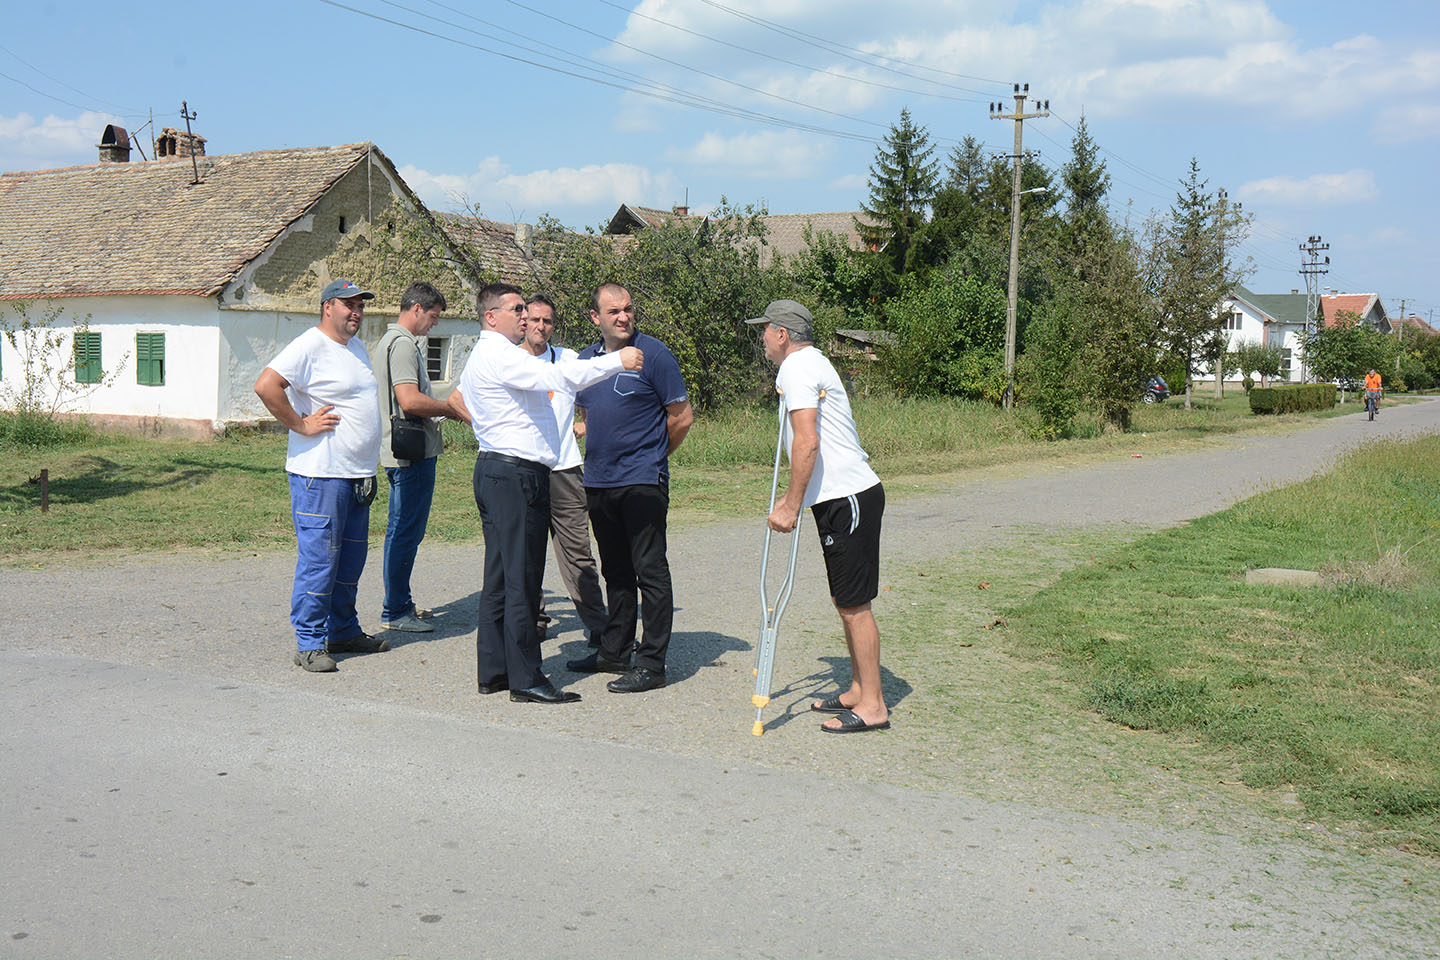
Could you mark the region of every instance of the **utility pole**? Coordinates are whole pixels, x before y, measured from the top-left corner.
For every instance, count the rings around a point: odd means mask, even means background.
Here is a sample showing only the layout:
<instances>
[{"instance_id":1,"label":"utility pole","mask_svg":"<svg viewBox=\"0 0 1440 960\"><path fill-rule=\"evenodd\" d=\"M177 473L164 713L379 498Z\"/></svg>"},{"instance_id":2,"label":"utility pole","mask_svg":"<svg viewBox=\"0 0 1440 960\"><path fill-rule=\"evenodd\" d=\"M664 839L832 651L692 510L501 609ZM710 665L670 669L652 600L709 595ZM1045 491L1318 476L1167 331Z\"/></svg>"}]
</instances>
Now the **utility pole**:
<instances>
[{"instance_id":1,"label":"utility pole","mask_svg":"<svg viewBox=\"0 0 1440 960\"><path fill-rule=\"evenodd\" d=\"M192 169L194 173L193 185L197 185L201 182L198 172L198 162L195 156L193 133L190 126L190 121L199 115L188 110L188 102L182 100L182 109L179 115L186 121L187 140L192 162Z\"/></svg>"},{"instance_id":2,"label":"utility pole","mask_svg":"<svg viewBox=\"0 0 1440 960\"><path fill-rule=\"evenodd\" d=\"M1405 304L1408 298L1401 298L1400 302L1399 325L1395 327L1395 332L1397 336L1397 344L1402 345L1401 349L1397 349L1395 364L1395 371L1397 376L1399 375L1401 366L1401 356L1403 349L1403 331L1405 324Z\"/></svg>"},{"instance_id":3,"label":"utility pole","mask_svg":"<svg viewBox=\"0 0 1440 960\"><path fill-rule=\"evenodd\" d=\"M1320 276L1329 272L1330 257L1326 255L1322 262L1318 254L1331 248L1328 243L1323 243L1321 235L1311 235L1304 244L1299 245L1302 255L1299 273L1305 277L1307 290L1306 313L1304 320L1304 337L1308 339L1320 303L1319 284ZM1309 377L1308 368L1302 345L1301 360L1301 383L1308 382Z\"/></svg>"},{"instance_id":4,"label":"utility pole","mask_svg":"<svg viewBox=\"0 0 1440 960\"><path fill-rule=\"evenodd\" d=\"M1003 101L990 104L990 119L1014 120L1014 151L1011 156L1013 162L1011 234L1007 310L1006 318L1005 367L1006 386L1002 402L1004 409L1009 410L1014 406L1014 376L1018 298L1018 260L1020 225L1021 181L1022 164L1024 157L1022 141L1023 120L1049 116L1048 101L1036 101L1038 111L1027 114L1024 109L1028 95L1028 84L1015 83L1013 95L1015 103L1014 113L1005 114Z\"/></svg>"},{"instance_id":5,"label":"utility pole","mask_svg":"<svg viewBox=\"0 0 1440 960\"><path fill-rule=\"evenodd\" d=\"M1233 208L1233 215L1237 220L1243 216L1243 203L1237 202L1231 206L1228 200L1228 192L1223 187L1218 190L1218 237L1221 266L1228 279L1229 273L1226 249ZM1224 370L1223 366L1224 350L1216 361L1213 373L1215 378L1214 393L1216 400L1223 400L1223 384ZM1222 315L1219 333L1227 349L1230 343L1230 335L1226 334L1228 315ZM1243 377L1248 371L1240 371ZM1226 294L1232 293L1227 289Z\"/></svg>"}]
</instances>

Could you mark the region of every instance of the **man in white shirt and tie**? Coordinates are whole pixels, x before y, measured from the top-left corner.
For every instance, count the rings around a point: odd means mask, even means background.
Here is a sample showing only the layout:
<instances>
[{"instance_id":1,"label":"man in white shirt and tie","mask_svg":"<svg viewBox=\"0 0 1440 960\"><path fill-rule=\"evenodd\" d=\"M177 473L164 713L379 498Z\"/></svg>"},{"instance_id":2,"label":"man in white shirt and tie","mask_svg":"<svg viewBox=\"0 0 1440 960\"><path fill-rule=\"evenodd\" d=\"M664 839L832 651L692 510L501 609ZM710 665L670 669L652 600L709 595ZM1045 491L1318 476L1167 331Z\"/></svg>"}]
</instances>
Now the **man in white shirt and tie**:
<instances>
[{"instance_id":1,"label":"man in white shirt and tie","mask_svg":"<svg viewBox=\"0 0 1440 960\"><path fill-rule=\"evenodd\" d=\"M529 314L520 289L498 282L482 289L476 299L483 330L471 353L450 401L459 416L471 423L479 448L473 482L485 540L484 576L477 633L477 688L483 695L509 689L512 702L563 703L579 701L578 693L558 691L540 670L540 642L535 630L550 519L550 470L557 465L561 448L560 428L549 399L551 390L577 391L626 370L641 370L644 354L631 347L589 362L569 358L552 364L522 349Z\"/></svg>"}]
</instances>

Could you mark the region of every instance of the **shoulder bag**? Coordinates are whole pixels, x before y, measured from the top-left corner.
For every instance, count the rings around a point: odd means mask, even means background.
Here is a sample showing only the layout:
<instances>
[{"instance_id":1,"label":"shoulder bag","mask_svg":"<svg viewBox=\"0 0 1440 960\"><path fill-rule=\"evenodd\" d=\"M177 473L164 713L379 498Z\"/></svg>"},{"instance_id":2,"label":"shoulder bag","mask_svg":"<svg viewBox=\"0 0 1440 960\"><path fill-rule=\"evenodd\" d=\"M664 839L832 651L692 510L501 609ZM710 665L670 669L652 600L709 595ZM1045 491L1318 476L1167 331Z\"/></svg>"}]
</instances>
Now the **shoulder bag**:
<instances>
[{"instance_id":1,"label":"shoulder bag","mask_svg":"<svg viewBox=\"0 0 1440 960\"><path fill-rule=\"evenodd\" d=\"M398 402L395 395L392 369L390 363L394 348L399 339L398 335L390 345L387 351L387 378L390 382L389 398L390 404L391 441L391 453L397 460L416 461L425 459L426 441L426 433L423 421L410 418L401 411L397 414Z\"/></svg>"}]
</instances>

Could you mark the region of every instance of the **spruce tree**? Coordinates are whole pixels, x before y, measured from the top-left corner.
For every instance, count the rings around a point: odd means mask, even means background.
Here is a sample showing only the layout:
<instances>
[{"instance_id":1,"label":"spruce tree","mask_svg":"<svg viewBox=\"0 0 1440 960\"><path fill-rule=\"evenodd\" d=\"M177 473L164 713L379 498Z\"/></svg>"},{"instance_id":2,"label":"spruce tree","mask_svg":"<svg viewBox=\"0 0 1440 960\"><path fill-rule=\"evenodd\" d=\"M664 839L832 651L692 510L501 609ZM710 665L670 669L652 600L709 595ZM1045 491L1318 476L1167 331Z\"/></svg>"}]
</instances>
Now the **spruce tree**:
<instances>
[{"instance_id":1,"label":"spruce tree","mask_svg":"<svg viewBox=\"0 0 1440 960\"><path fill-rule=\"evenodd\" d=\"M1083 112L1072 142L1072 159L1062 167L1062 179L1065 189L1066 209L1063 219L1063 239L1074 255L1077 264L1087 261L1086 250L1113 235L1113 229L1105 204L1111 181L1098 147L1090 136Z\"/></svg>"},{"instance_id":2,"label":"spruce tree","mask_svg":"<svg viewBox=\"0 0 1440 960\"><path fill-rule=\"evenodd\" d=\"M1185 362L1185 407L1191 407L1191 375L1199 358L1216 329L1216 312L1232 281L1224 243L1225 218L1213 195L1206 190L1209 181L1200 179L1198 161L1192 158L1189 172L1163 226L1160 253L1162 271L1160 302L1170 350Z\"/></svg>"},{"instance_id":3,"label":"spruce tree","mask_svg":"<svg viewBox=\"0 0 1440 960\"><path fill-rule=\"evenodd\" d=\"M878 150L869 175L869 202L860 206L866 217L855 222L864 244L878 253L890 293L898 283L898 276L924 266L919 240L928 217L928 211L937 189L938 161L931 159L934 150L925 127L914 124L906 107Z\"/></svg>"}]
</instances>

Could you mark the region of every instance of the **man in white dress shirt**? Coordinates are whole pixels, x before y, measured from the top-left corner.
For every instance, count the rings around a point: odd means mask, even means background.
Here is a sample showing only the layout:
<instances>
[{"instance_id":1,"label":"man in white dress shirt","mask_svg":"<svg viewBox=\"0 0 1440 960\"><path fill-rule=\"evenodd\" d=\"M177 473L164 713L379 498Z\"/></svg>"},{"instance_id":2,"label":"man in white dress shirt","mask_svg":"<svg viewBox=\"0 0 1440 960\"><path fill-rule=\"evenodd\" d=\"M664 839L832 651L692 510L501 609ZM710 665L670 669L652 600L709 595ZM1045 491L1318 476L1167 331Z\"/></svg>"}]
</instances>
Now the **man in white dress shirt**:
<instances>
[{"instance_id":1,"label":"man in white dress shirt","mask_svg":"<svg viewBox=\"0 0 1440 960\"><path fill-rule=\"evenodd\" d=\"M552 547L563 581L590 643L597 646L608 616L597 567L592 553L582 457L573 428L575 397L570 391L557 390L549 393L560 430L560 458L550 477L551 509L550 530ZM554 303L542 294L527 299L528 320L526 335L522 345L531 353L550 363L578 357L576 351L550 343L557 327ZM537 631L544 640L544 617L543 593Z\"/></svg>"},{"instance_id":2,"label":"man in white dress shirt","mask_svg":"<svg viewBox=\"0 0 1440 960\"><path fill-rule=\"evenodd\" d=\"M644 355L633 347L590 361L567 359L552 364L522 349L529 314L520 289L498 282L482 289L476 299L483 330L471 353L450 401L459 416L471 423L479 448L473 482L485 540L484 576L477 633L477 688L483 695L509 689L512 702L550 703L578 702L579 694L558 691L540 670L540 641L535 631L550 514L550 472L560 460L560 428L549 399L550 391L576 391L626 370L641 370Z\"/></svg>"}]
</instances>

